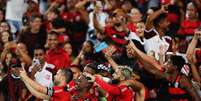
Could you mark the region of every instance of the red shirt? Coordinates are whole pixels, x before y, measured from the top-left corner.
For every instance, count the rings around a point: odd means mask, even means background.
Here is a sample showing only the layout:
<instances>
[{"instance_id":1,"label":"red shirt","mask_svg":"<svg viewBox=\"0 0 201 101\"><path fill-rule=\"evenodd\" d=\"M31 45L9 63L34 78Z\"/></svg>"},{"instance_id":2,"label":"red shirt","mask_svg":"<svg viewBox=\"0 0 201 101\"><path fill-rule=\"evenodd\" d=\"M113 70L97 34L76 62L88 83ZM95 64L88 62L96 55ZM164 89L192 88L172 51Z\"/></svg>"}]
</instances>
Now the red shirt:
<instances>
[{"instance_id":1,"label":"red shirt","mask_svg":"<svg viewBox=\"0 0 201 101\"><path fill-rule=\"evenodd\" d=\"M54 86L53 89L54 92L52 98L51 97L52 100L50 101L71 101L71 97L70 93L64 90L64 87L62 87Z\"/></svg>"},{"instance_id":2,"label":"red shirt","mask_svg":"<svg viewBox=\"0 0 201 101\"><path fill-rule=\"evenodd\" d=\"M78 100L75 101L97 101L99 100L95 97L97 96L95 96L89 92L88 92L86 93L85 93L83 97L78 99ZM78 91L78 93L79 93L79 92Z\"/></svg>"},{"instance_id":3,"label":"red shirt","mask_svg":"<svg viewBox=\"0 0 201 101\"><path fill-rule=\"evenodd\" d=\"M57 71L58 69L65 68L69 66L70 66L70 58L67 52L62 48L58 48L55 50L49 50L46 54L46 59L47 63L54 64L55 66L54 70Z\"/></svg>"},{"instance_id":4,"label":"red shirt","mask_svg":"<svg viewBox=\"0 0 201 101\"><path fill-rule=\"evenodd\" d=\"M200 26L201 25L201 21L193 21L185 20L181 23L181 28L178 30L178 34L187 35L194 35L194 30Z\"/></svg>"},{"instance_id":5,"label":"red shirt","mask_svg":"<svg viewBox=\"0 0 201 101\"><path fill-rule=\"evenodd\" d=\"M79 98L78 100L75 101L84 101L87 100L87 101L98 101L97 97L95 96L95 93L92 94L91 92L88 92L84 94L84 96L82 98ZM78 93L81 93L78 90L77 91L75 86L76 86L75 81L73 80L68 84L69 91L71 95L75 95L76 96ZM93 88L93 87L92 87ZM94 91L93 91L94 92ZM74 100L75 100L75 99Z\"/></svg>"},{"instance_id":6,"label":"red shirt","mask_svg":"<svg viewBox=\"0 0 201 101\"><path fill-rule=\"evenodd\" d=\"M111 95L115 97L115 101L134 101L135 95L135 93L132 89L125 85L119 85L117 86L108 84L100 79L99 78L95 78L97 79L95 80L98 85L107 92Z\"/></svg>"},{"instance_id":7,"label":"red shirt","mask_svg":"<svg viewBox=\"0 0 201 101\"><path fill-rule=\"evenodd\" d=\"M133 23L128 23L127 25L128 29L132 32L136 32L136 25Z\"/></svg>"},{"instance_id":8,"label":"red shirt","mask_svg":"<svg viewBox=\"0 0 201 101\"><path fill-rule=\"evenodd\" d=\"M122 44L120 45L125 44L126 44L126 40L123 38L127 35L126 34L125 32L119 32L114 28L110 26L106 26L105 29L105 31L104 31L108 37L112 39L112 41L113 41L118 44Z\"/></svg>"}]
</instances>

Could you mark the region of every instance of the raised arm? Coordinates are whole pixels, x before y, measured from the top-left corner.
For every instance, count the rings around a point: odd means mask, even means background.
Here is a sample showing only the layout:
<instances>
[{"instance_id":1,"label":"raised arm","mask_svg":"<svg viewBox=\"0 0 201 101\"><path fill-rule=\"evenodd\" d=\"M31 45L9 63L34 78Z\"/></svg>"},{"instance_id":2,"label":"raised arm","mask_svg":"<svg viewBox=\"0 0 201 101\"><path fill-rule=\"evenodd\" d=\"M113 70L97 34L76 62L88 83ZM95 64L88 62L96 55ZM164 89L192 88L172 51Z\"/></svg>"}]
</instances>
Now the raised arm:
<instances>
[{"instance_id":1,"label":"raised arm","mask_svg":"<svg viewBox=\"0 0 201 101\"><path fill-rule=\"evenodd\" d=\"M23 68L20 72L20 76L23 81L23 83L24 81L26 85L30 86L31 90L32 90L33 87L34 91L33 90L34 93L38 92L38 94L42 94L46 95L47 91L47 88L41 85L34 81L30 78L28 77L25 70L24 71L24 66Z\"/></svg>"},{"instance_id":2,"label":"raised arm","mask_svg":"<svg viewBox=\"0 0 201 101\"><path fill-rule=\"evenodd\" d=\"M23 49L24 45L23 47L23 43L18 43L16 47L17 51L17 53L15 54L19 55L20 59L27 64L25 65L27 66L31 65L32 61L31 57L27 54L29 53L26 53Z\"/></svg>"},{"instance_id":3,"label":"raised arm","mask_svg":"<svg viewBox=\"0 0 201 101\"><path fill-rule=\"evenodd\" d=\"M89 0L81 0L83 1L79 1L75 6L75 8L80 9L84 9L85 7L84 6L89 2L91 1Z\"/></svg>"},{"instance_id":4,"label":"raised arm","mask_svg":"<svg viewBox=\"0 0 201 101\"><path fill-rule=\"evenodd\" d=\"M193 78L196 82L201 83L201 79L197 69L196 62L195 50L196 51L195 49L199 39L200 34L201 36L201 31L196 31L196 32L191 42L188 47L187 51L186 55L187 53L187 58L191 66L191 67Z\"/></svg>"},{"instance_id":5,"label":"raised arm","mask_svg":"<svg viewBox=\"0 0 201 101\"><path fill-rule=\"evenodd\" d=\"M187 58L191 66L192 76L193 76L193 80L199 83L200 85L201 83L201 79L199 73L197 69L196 62L196 58L195 54L191 54L193 55L188 55Z\"/></svg>"},{"instance_id":6,"label":"raised arm","mask_svg":"<svg viewBox=\"0 0 201 101\"><path fill-rule=\"evenodd\" d=\"M154 27L153 22L159 15L167 12L165 9L165 6L167 5L165 5L161 7L162 8L156 11L152 14L147 17L146 24L146 30L148 31Z\"/></svg>"},{"instance_id":7,"label":"raised arm","mask_svg":"<svg viewBox=\"0 0 201 101\"><path fill-rule=\"evenodd\" d=\"M51 2L51 4L47 10L44 15L47 16L47 15L51 10L59 5L55 0L52 4Z\"/></svg>"},{"instance_id":8,"label":"raised arm","mask_svg":"<svg viewBox=\"0 0 201 101\"><path fill-rule=\"evenodd\" d=\"M120 68L118 68L118 64L112 59L112 55L115 51L115 48L112 46L110 46L104 50L105 56L105 57L114 70L116 71Z\"/></svg>"},{"instance_id":9,"label":"raised arm","mask_svg":"<svg viewBox=\"0 0 201 101\"><path fill-rule=\"evenodd\" d=\"M191 57L193 55L194 51L194 49L195 49L199 39L200 34L201 36L201 31L196 31L194 36L189 45L186 53L187 55L187 57Z\"/></svg>"},{"instance_id":10,"label":"raised arm","mask_svg":"<svg viewBox=\"0 0 201 101\"><path fill-rule=\"evenodd\" d=\"M92 75L88 73L84 72L86 73L83 73L84 75L91 78L91 82L95 82L96 86L97 85L105 91L109 93L109 94L116 95L120 95L121 93L121 92L120 88L114 85L109 84L102 80L102 76L96 75Z\"/></svg>"},{"instance_id":11,"label":"raised arm","mask_svg":"<svg viewBox=\"0 0 201 101\"><path fill-rule=\"evenodd\" d=\"M71 65L79 65L81 61L81 59L84 55L82 50L81 50L77 57L74 59Z\"/></svg>"},{"instance_id":12,"label":"raised arm","mask_svg":"<svg viewBox=\"0 0 201 101\"><path fill-rule=\"evenodd\" d=\"M104 0L105 4L107 10L111 10L112 9L112 5L110 4L109 0Z\"/></svg>"},{"instance_id":13,"label":"raised arm","mask_svg":"<svg viewBox=\"0 0 201 101\"><path fill-rule=\"evenodd\" d=\"M95 81L98 85L100 87L105 91L109 93L109 94L116 95L120 95L121 93L120 88L116 87L118 86L111 85L107 83L100 79L101 78L96 77L95 80Z\"/></svg>"},{"instance_id":14,"label":"raised arm","mask_svg":"<svg viewBox=\"0 0 201 101\"><path fill-rule=\"evenodd\" d=\"M184 75L181 77L180 83L183 88L187 90L185 91L189 92L187 93L190 94L191 98L192 96L193 101L201 101L201 98L198 94L195 89L192 85L191 81Z\"/></svg>"},{"instance_id":15,"label":"raised arm","mask_svg":"<svg viewBox=\"0 0 201 101\"><path fill-rule=\"evenodd\" d=\"M162 65L158 64L158 62L145 54L138 49L131 40L128 46L130 48L134 50L136 55L137 55L137 57L142 64L143 62L144 68L145 70L155 75L156 77L161 78L165 78L167 79L169 75L165 73L165 74L162 72L161 71L162 67L161 69Z\"/></svg>"},{"instance_id":16,"label":"raised arm","mask_svg":"<svg viewBox=\"0 0 201 101\"><path fill-rule=\"evenodd\" d=\"M33 88L32 88L30 84L23 80L26 86L31 93L32 94L36 97L40 99L47 100L49 100L51 98L45 94L39 92Z\"/></svg>"},{"instance_id":17,"label":"raised arm","mask_svg":"<svg viewBox=\"0 0 201 101\"><path fill-rule=\"evenodd\" d=\"M93 15L94 13L93 18L93 20L94 28L100 32L100 33L104 33L104 29L105 30L103 26L100 25L97 19L97 14L96 16L97 12L97 9L95 7L94 11Z\"/></svg>"},{"instance_id":18,"label":"raised arm","mask_svg":"<svg viewBox=\"0 0 201 101\"><path fill-rule=\"evenodd\" d=\"M81 19L87 24L89 23L89 15L85 7L85 5L89 2L91 1L89 0L82 0L84 1L79 1L75 6L75 7L81 15Z\"/></svg>"},{"instance_id":19,"label":"raised arm","mask_svg":"<svg viewBox=\"0 0 201 101\"><path fill-rule=\"evenodd\" d=\"M145 99L145 89L144 85L140 82L134 79L129 80L125 81L133 88L136 93L136 101L144 101Z\"/></svg>"}]
</instances>

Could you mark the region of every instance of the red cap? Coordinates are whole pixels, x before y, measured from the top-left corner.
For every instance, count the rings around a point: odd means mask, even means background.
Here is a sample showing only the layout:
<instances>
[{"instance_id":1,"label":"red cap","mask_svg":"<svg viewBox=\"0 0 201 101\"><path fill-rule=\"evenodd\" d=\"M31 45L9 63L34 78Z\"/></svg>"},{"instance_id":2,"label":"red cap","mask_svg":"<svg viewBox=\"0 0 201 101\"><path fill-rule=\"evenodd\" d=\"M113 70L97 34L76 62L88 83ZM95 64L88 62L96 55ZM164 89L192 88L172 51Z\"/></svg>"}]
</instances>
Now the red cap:
<instances>
[{"instance_id":1,"label":"red cap","mask_svg":"<svg viewBox=\"0 0 201 101\"><path fill-rule=\"evenodd\" d=\"M171 0L160 0L162 5L170 4Z\"/></svg>"}]
</instances>

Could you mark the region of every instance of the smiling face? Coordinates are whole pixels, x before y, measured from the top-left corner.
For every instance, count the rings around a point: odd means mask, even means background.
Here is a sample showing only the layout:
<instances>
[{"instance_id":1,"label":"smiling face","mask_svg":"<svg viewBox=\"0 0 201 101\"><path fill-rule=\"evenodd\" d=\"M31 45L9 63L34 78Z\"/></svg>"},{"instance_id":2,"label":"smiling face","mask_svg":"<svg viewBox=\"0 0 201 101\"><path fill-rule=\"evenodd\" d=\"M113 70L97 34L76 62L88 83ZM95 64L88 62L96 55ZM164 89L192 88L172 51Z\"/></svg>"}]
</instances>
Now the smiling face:
<instances>
[{"instance_id":1,"label":"smiling face","mask_svg":"<svg viewBox=\"0 0 201 101\"><path fill-rule=\"evenodd\" d=\"M138 22L136 25L136 32L137 36L142 37L144 36L145 26L144 22Z\"/></svg>"},{"instance_id":2,"label":"smiling face","mask_svg":"<svg viewBox=\"0 0 201 101\"><path fill-rule=\"evenodd\" d=\"M58 41L57 35L53 34L48 34L47 39L47 43L50 49L55 49L57 47L59 42Z\"/></svg>"},{"instance_id":3,"label":"smiling face","mask_svg":"<svg viewBox=\"0 0 201 101\"><path fill-rule=\"evenodd\" d=\"M138 10L140 9L134 8L132 9L131 10L131 14L132 20L135 24L136 23L142 20L142 15L140 11Z\"/></svg>"},{"instance_id":4,"label":"smiling face","mask_svg":"<svg viewBox=\"0 0 201 101\"><path fill-rule=\"evenodd\" d=\"M2 42L5 43L9 42L9 38L10 36L9 32L2 32Z\"/></svg>"},{"instance_id":5,"label":"smiling face","mask_svg":"<svg viewBox=\"0 0 201 101\"><path fill-rule=\"evenodd\" d=\"M72 51L72 45L70 43L66 43L63 47L66 52L71 56L72 54L73 49Z\"/></svg>"}]
</instances>

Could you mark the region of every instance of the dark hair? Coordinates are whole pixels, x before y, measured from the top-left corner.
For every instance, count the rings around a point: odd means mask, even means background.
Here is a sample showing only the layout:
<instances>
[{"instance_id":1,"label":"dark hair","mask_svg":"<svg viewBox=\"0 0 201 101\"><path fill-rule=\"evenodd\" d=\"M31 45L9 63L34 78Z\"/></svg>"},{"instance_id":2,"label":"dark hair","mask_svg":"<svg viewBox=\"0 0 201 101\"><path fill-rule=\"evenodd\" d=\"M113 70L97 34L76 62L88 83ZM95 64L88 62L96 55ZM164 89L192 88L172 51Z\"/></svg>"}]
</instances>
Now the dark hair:
<instances>
[{"instance_id":1,"label":"dark hair","mask_svg":"<svg viewBox=\"0 0 201 101\"><path fill-rule=\"evenodd\" d=\"M93 62L88 64L84 67L92 68L91 69L95 71L95 75L98 71L97 66L98 64L95 62Z\"/></svg>"},{"instance_id":2,"label":"dark hair","mask_svg":"<svg viewBox=\"0 0 201 101\"><path fill-rule=\"evenodd\" d=\"M92 41L87 40L86 42L90 44L90 47L91 45L93 49L94 45Z\"/></svg>"},{"instance_id":3,"label":"dark hair","mask_svg":"<svg viewBox=\"0 0 201 101\"><path fill-rule=\"evenodd\" d=\"M30 18L30 22L32 22L37 18L41 18L39 19L43 20L42 17L42 16L35 14L33 14Z\"/></svg>"},{"instance_id":4,"label":"dark hair","mask_svg":"<svg viewBox=\"0 0 201 101\"><path fill-rule=\"evenodd\" d=\"M172 55L170 58L171 62L175 67L176 65L176 68L179 72L181 70L184 65L185 64L186 64L185 60L182 56Z\"/></svg>"},{"instance_id":5,"label":"dark hair","mask_svg":"<svg viewBox=\"0 0 201 101\"><path fill-rule=\"evenodd\" d=\"M8 31L12 30L11 29L11 28L10 24L6 21L2 21L1 23L0 21L0 24L5 23L8 25L9 30Z\"/></svg>"},{"instance_id":6,"label":"dark hair","mask_svg":"<svg viewBox=\"0 0 201 101\"><path fill-rule=\"evenodd\" d=\"M55 31L51 31L47 34L50 35L54 35L58 37L59 35L59 33Z\"/></svg>"},{"instance_id":7,"label":"dark hair","mask_svg":"<svg viewBox=\"0 0 201 101\"><path fill-rule=\"evenodd\" d=\"M11 32L9 31L5 31L1 33L7 32L9 34L8 41L13 41L13 37Z\"/></svg>"},{"instance_id":8,"label":"dark hair","mask_svg":"<svg viewBox=\"0 0 201 101\"><path fill-rule=\"evenodd\" d=\"M160 22L164 20L167 16L166 14L160 14L155 20L154 18L153 24L154 22L154 26L158 26Z\"/></svg>"},{"instance_id":9,"label":"dark hair","mask_svg":"<svg viewBox=\"0 0 201 101\"><path fill-rule=\"evenodd\" d=\"M34 50L39 50L40 49L44 51L45 54L45 50L46 51L44 47L38 44L36 44L34 48Z\"/></svg>"},{"instance_id":10,"label":"dark hair","mask_svg":"<svg viewBox=\"0 0 201 101\"><path fill-rule=\"evenodd\" d=\"M59 16L60 12L57 8L54 8L49 11L52 12Z\"/></svg>"},{"instance_id":11,"label":"dark hair","mask_svg":"<svg viewBox=\"0 0 201 101\"><path fill-rule=\"evenodd\" d=\"M67 69L69 68L65 69L61 69L61 70L63 73L66 79L66 83L69 83L73 78L73 71L72 73L71 69Z\"/></svg>"}]
</instances>

